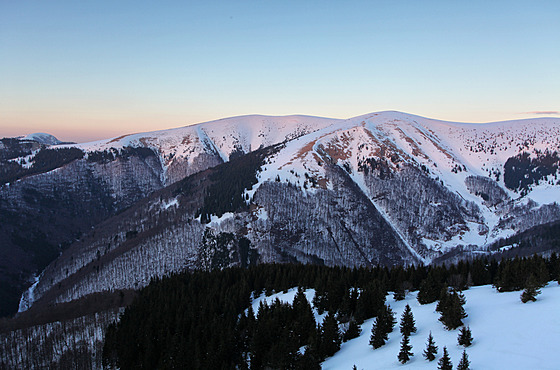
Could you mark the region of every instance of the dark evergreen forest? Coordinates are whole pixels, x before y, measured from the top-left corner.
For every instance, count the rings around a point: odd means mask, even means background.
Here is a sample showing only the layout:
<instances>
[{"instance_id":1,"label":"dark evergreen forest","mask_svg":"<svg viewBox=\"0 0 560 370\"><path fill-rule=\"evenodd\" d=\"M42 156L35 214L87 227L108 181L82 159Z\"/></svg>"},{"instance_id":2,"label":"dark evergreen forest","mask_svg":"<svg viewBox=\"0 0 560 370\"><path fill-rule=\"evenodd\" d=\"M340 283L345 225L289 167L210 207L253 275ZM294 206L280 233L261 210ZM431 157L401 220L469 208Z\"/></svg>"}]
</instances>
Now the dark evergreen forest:
<instances>
[{"instance_id":1,"label":"dark evergreen forest","mask_svg":"<svg viewBox=\"0 0 560 370\"><path fill-rule=\"evenodd\" d=\"M452 265L428 266L354 268L291 264L258 265L247 268L231 268L220 270L187 272L152 281L126 310L118 323L108 326L103 353L104 366L125 369L148 368L153 369L182 368L201 369L260 368L305 369L321 368L319 363L339 350L341 342L359 335L359 324L386 311L385 299L387 292L419 290L418 299L422 305L440 300L438 307L442 312L442 322L451 329L464 315L460 291L475 285L494 284L498 291L521 290L529 280L543 287L549 280L558 280L560 265L558 257L554 254L548 258L537 256L498 261L486 258L464 261ZM261 305L256 313L250 308L251 298L288 290L293 287L300 287L292 305L278 301ZM312 306L321 313L328 312L323 324L315 322ZM316 291L314 302L308 302L302 291L313 287Z\"/></svg>"},{"instance_id":2,"label":"dark evergreen forest","mask_svg":"<svg viewBox=\"0 0 560 370\"><path fill-rule=\"evenodd\" d=\"M83 158L84 152L77 148L57 148L55 149L41 149L33 158L33 164L28 168L23 166L16 162L10 161L2 161L0 164L0 184L10 183L26 176L47 172L71 162L77 159Z\"/></svg>"}]
</instances>

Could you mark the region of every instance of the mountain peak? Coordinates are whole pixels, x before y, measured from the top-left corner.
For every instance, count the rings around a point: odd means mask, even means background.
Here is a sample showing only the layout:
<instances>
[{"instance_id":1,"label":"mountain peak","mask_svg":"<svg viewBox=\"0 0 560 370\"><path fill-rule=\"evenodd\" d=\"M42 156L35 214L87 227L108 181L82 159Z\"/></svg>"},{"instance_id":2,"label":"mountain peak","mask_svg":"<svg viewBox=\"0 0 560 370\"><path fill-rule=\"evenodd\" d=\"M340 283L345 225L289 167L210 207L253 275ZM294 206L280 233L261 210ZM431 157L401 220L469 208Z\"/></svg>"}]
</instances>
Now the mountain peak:
<instances>
[{"instance_id":1,"label":"mountain peak","mask_svg":"<svg viewBox=\"0 0 560 370\"><path fill-rule=\"evenodd\" d=\"M50 134L46 133L33 133L28 135L27 135L22 138L24 140L30 140L35 141L41 144L50 145L57 145L62 143L62 141L61 141L54 136Z\"/></svg>"}]
</instances>

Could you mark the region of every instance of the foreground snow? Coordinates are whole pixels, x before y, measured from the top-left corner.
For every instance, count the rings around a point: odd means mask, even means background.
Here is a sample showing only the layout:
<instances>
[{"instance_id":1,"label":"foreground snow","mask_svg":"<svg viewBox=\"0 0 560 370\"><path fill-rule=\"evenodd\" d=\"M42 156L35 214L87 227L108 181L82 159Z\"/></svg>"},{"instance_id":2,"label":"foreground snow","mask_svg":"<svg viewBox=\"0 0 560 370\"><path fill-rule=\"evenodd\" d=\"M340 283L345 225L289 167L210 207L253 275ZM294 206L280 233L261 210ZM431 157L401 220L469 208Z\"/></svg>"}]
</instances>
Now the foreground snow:
<instances>
[{"instance_id":1,"label":"foreground snow","mask_svg":"<svg viewBox=\"0 0 560 370\"><path fill-rule=\"evenodd\" d=\"M559 369L556 351L560 346L560 316L557 311L560 306L560 287L554 282L543 289L536 302L524 304L519 300L520 292L498 293L490 286L474 287L464 292L467 301L465 309L469 316L463 322L471 328L474 342L467 350L472 369ZM400 347L401 336L397 324L386 345L374 351L369 344L371 329L374 319L367 320L362 326L362 333L360 337L342 344L340 351L323 363L323 369L351 369L354 364L359 369L433 369L437 368L437 360L441 357L443 346L447 347L455 368L464 349L457 344L458 329L453 331L446 331L438 320L440 316L435 310L436 304L420 305L416 299L417 292L409 293L404 301L395 302L390 294L387 298L400 323L400 317L407 302L411 307L416 321L417 331L411 338L413 357L407 364L403 365L398 362L397 357ZM430 330L439 348L438 357L434 362L427 362L422 355ZM295 294L295 288L284 294L280 293L266 298L262 296L254 300L253 307L257 313L259 301L265 299L270 303L277 297L282 301L291 302ZM306 295L310 301L315 291L306 291Z\"/></svg>"},{"instance_id":2,"label":"foreground snow","mask_svg":"<svg viewBox=\"0 0 560 370\"><path fill-rule=\"evenodd\" d=\"M474 337L474 344L467 350L472 369L557 369L558 365L555 350L560 344L560 318L557 311L560 306L560 286L553 284L543 289L536 303L521 304L519 297L521 292L499 293L490 286L474 287L464 292L467 300L465 309L469 316L463 321L470 326ZM351 368L354 363L360 369L385 369L406 367L422 369L435 369L438 363L426 361L422 355L428 335L431 330L441 355L443 346L447 346L454 365L458 364L463 348L457 345L458 330L446 331L438 320L440 315L435 311L436 303L423 305L418 304L415 291L403 301L396 302L391 298L387 300L399 318L407 302L412 308L418 330L411 338L414 356L406 365L401 365L397 360L401 337L397 327L391 334L387 345L374 351L368 344L373 320L366 321L362 327L362 336L343 344L339 352L324 362L324 369Z\"/></svg>"}]
</instances>

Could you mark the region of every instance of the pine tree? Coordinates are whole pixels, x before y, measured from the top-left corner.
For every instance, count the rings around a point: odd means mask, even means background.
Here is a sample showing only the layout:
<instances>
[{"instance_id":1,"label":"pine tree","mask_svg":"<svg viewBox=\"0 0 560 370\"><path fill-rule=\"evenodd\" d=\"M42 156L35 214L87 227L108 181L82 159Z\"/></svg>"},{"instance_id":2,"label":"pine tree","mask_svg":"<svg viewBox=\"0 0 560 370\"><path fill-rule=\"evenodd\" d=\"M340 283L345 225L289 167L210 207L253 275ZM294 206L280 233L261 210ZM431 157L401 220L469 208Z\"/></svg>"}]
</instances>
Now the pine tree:
<instances>
[{"instance_id":1,"label":"pine tree","mask_svg":"<svg viewBox=\"0 0 560 370\"><path fill-rule=\"evenodd\" d=\"M465 347L469 347L471 345L473 340L471 331L470 327L466 326L463 326L460 330L458 337L458 344Z\"/></svg>"},{"instance_id":2,"label":"pine tree","mask_svg":"<svg viewBox=\"0 0 560 370\"><path fill-rule=\"evenodd\" d=\"M415 321L410 306L407 304L405 308L401 317L400 330L401 334L410 336L411 334L416 332Z\"/></svg>"},{"instance_id":3,"label":"pine tree","mask_svg":"<svg viewBox=\"0 0 560 370\"><path fill-rule=\"evenodd\" d=\"M423 354L425 358L429 361L431 361L435 360L437 352L438 352L438 348L435 344L431 331L428 337L428 341L426 347Z\"/></svg>"},{"instance_id":4,"label":"pine tree","mask_svg":"<svg viewBox=\"0 0 560 370\"><path fill-rule=\"evenodd\" d=\"M452 370L452 363L446 347L444 345L443 350L443 355L438 362L438 369L441 370Z\"/></svg>"},{"instance_id":5,"label":"pine tree","mask_svg":"<svg viewBox=\"0 0 560 370\"><path fill-rule=\"evenodd\" d=\"M447 330L453 330L463 325L462 319L468 317L463 307L466 302L464 295L453 291L451 293L442 291L442 294L438 303L436 310L441 313L440 321L444 324Z\"/></svg>"},{"instance_id":6,"label":"pine tree","mask_svg":"<svg viewBox=\"0 0 560 370\"><path fill-rule=\"evenodd\" d=\"M356 320L352 319L351 319L348 325L348 329L345 332L343 337L343 341L345 342L349 340L353 339L357 337L361 334L361 329Z\"/></svg>"},{"instance_id":7,"label":"pine tree","mask_svg":"<svg viewBox=\"0 0 560 370\"><path fill-rule=\"evenodd\" d=\"M384 345L386 341L388 338L384 332L383 327L383 320L379 317L377 317L374 322L372 328L370 340L369 344L375 349L379 348Z\"/></svg>"},{"instance_id":8,"label":"pine tree","mask_svg":"<svg viewBox=\"0 0 560 370\"><path fill-rule=\"evenodd\" d=\"M392 332L396 321L394 314L392 310L389 305L384 305L380 311L373 325L372 329L372 333L370 339L370 345L372 345L374 349L378 348L384 345L388 339L388 334Z\"/></svg>"},{"instance_id":9,"label":"pine tree","mask_svg":"<svg viewBox=\"0 0 560 370\"><path fill-rule=\"evenodd\" d=\"M322 353L327 357L334 355L340 348L341 342L341 337L337 321L334 315L330 311L325 318L322 327L321 345L322 349Z\"/></svg>"},{"instance_id":10,"label":"pine tree","mask_svg":"<svg viewBox=\"0 0 560 370\"><path fill-rule=\"evenodd\" d=\"M441 284L437 282L432 273L429 273L427 277L420 284L420 285L417 297L419 304L427 304L435 302L438 298L438 295L441 289Z\"/></svg>"},{"instance_id":11,"label":"pine tree","mask_svg":"<svg viewBox=\"0 0 560 370\"><path fill-rule=\"evenodd\" d=\"M468 356L466 352L466 350L464 350L460 361L458 364L457 370L469 370L470 361L468 360Z\"/></svg>"},{"instance_id":12,"label":"pine tree","mask_svg":"<svg viewBox=\"0 0 560 370\"><path fill-rule=\"evenodd\" d=\"M520 298L523 303L527 303L529 301L536 301L536 296L541 293L540 289L538 289L538 284L533 274L531 274L527 280L525 285L525 289L521 295Z\"/></svg>"},{"instance_id":13,"label":"pine tree","mask_svg":"<svg viewBox=\"0 0 560 370\"><path fill-rule=\"evenodd\" d=\"M410 341L409 337L410 336L405 334L401 342L401 346L400 351L398 355L398 360L403 364L409 361L411 356L413 356L413 353L411 352L412 346L410 345Z\"/></svg>"},{"instance_id":14,"label":"pine tree","mask_svg":"<svg viewBox=\"0 0 560 370\"><path fill-rule=\"evenodd\" d=\"M405 291L401 284L399 288L395 289L395 291L393 295L393 299L396 301L400 301L405 299Z\"/></svg>"}]
</instances>

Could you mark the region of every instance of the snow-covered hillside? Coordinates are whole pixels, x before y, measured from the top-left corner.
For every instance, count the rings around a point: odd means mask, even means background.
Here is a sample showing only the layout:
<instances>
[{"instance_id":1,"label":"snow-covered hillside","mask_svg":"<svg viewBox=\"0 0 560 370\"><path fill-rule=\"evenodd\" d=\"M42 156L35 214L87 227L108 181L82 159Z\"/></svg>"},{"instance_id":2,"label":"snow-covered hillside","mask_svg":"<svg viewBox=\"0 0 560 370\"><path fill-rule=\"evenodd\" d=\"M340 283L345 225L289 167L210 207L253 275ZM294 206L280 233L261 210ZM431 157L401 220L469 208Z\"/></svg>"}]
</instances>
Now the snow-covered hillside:
<instances>
[{"instance_id":1,"label":"snow-covered hillside","mask_svg":"<svg viewBox=\"0 0 560 370\"><path fill-rule=\"evenodd\" d=\"M160 156L164 172L164 183L170 184L186 176L204 169L196 163L205 157L214 156L220 161L228 161L232 156L244 154L254 150L287 141L331 125L339 121L334 119L296 115L292 116L271 116L250 115L222 119L173 129L125 135L111 139L74 145L86 152L113 150L118 150L124 147L143 147L150 148ZM195 166L193 170L184 169Z\"/></svg>"},{"instance_id":2,"label":"snow-covered hillside","mask_svg":"<svg viewBox=\"0 0 560 370\"><path fill-rule=\"evenodd\" d=\"M395 228L413 251L418 252L426 262L436 254L448 251L457 246L484 245L560 216L560 188L558 181L560 142L560 119L549 118L478 124L444 122L397 112L380 112L348 119L301 137L289 143L263 169L259 182L248 194L253 195L261 184L272 181L286 182L295 185L305 192L314 192L317 187L333 189L325 163L335 164L344 170Z\"/></svg>"},{"instance_id":3,"label":"snow-covered hillside","mask_svg":"<svg viewBox=\"0 0 560 370\"><path fill-rule=\"evenodd\" d=\"M41 144L50 145L57 145L63 143L54 136L50 134L44 133L33 133L22 137L22 140L30 140L35 141Z\"/></svg>"},{"instance_id":4,"label":"snow-covered hillside","mask_svg":"<svg viewBox=\"0 0 560 370\"><path fill-rule=\"evenodd\" d=\"M54 300L67 301L95 292L114 289L141 288L152 278L185 268L197 269L205 266L201 257L228 252L222 266L242 265L235 243L216 246L203 235L233 235L233 240L246 238L260 263L294 262L352 266L426 264L438 259L457 258L453 253L493 253L487 249L493 242L539 225L560 220L560 186L557 179L560 162L560 119L535 119L482 124L444 122L397 112L379 112L343 120L301 116L274 117L258 116L235 117L171 130L129 135L99 142L73 145L85 152L84 157L52 171L23 178L3 190L11 198L29 208L29 187L43 190L37 195L49 198L33 205L56 201L54 195L80 193L72 201L86 197L84 204L101 204L98 199L105 201L107 210L115 213L130 205L131 197L148 197L124 215L108 220L70 247L48 268L36 288L34 297L39 298L49 291ZM149 197L154 191L185 178L180 188ZM91 188L96 192L76 190L75 183ZM258 148L281 143L277 147L258 152ZM247 204L231 208L241 197ZM63 281L69 283L64 289L54 286ZM101 255L105 256L102 264L96 264ZM231 162L228 166L218 167L225 161ZM200 178L185 177L197 173ZM76 218L85 217L81 211Z\"/></svg>"},{"instance_id":5,"label":"snow-covered hillside","mask_svg":"<svg viewBox=\"0 0 560 370\"><path fill-rule=\"evenodd\" d=\"M558 369L556 350L560 344L560 318L557 311L560 306L560 286L554 282L543 289L536 302L524 304L519 300L520 292L499 293L491 286L473 287L464 292L467 301L465 307L468 317L462 321L471 328L474 340L472 345L466 349L473 369ZM332 357L327 359L322 365L323 369L351 369L354 364L359 369L435 369L442 354L443 347L446 346L454 366L458 364L464 348L456 343L459 330L445 331L443 324L438 321L440 314L435 311L436 303L420 305L416 299L417 292L411 292L401 301L394 301L391 293L387 297L387 302L395 312L398 322L406 304L410 305L416 322L417 332L410 337L414 356L403 366L397 359L402 338L397 325L390 335L387 344L374 350L369 344L374 319L367 320L361 327L363 331L359 337L342 344L341 349ZM270 303L277 298L284 302L292 303L296 289L292 289L287 293L278 293L269 297L261 296L253 301L253 310L257 313L260 301L265 300ZM437 359L433 362L429 362L422 356L430 330L439 349ZM308 290L305 294L311 303L314 294L314 290ZM320 316L315 312L319 323L326 314Z\"/></svg>"}]
</instances>

